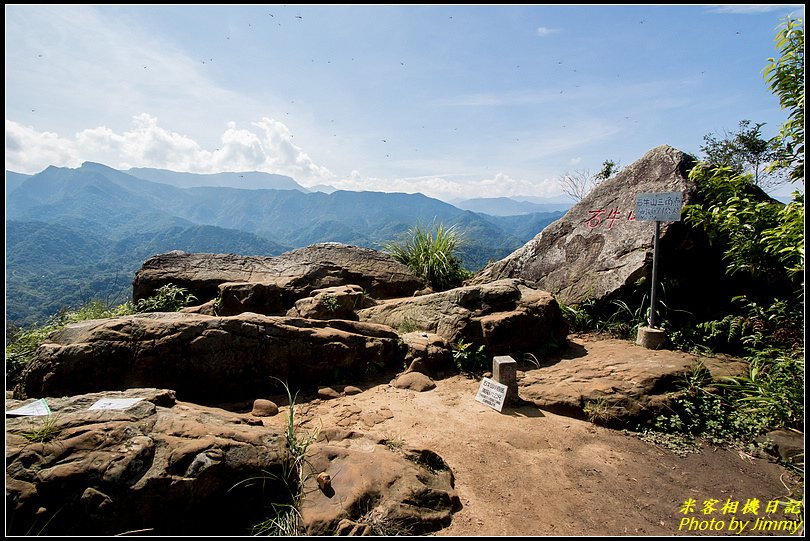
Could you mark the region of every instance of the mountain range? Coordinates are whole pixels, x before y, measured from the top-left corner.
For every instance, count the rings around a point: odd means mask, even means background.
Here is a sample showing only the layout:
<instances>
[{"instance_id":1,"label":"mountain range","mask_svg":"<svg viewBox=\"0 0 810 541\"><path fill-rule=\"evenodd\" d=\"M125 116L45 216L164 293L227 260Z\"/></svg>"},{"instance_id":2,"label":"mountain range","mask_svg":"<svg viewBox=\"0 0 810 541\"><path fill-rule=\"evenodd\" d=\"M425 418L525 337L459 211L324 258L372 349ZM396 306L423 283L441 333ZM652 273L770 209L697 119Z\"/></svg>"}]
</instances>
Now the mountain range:
<instances>
[{"instance_id":1,"label":"mountain range","mask_svg":"<svg viewBox=\"0 0 810 541\"><path fill-rule=\"evenodd\" d=\"M78 168L50 167L32 176L6 171L6 323L24 327L42 321L62 308L74 307L95 298L120 303L131 295L131 279L146 258L173 250L250 255L277 255L288 250L320 242L332 241L380 249L384 243L400 240L412 226L439 223L457 228L466 239L460 254L465 268L477 271L489 261L502 259L563 214L563 209L550 210L526 201L470 200L469 205L513 215L496 215L464 209L421 194L342 191L311 191L286 176L255 172L204 175L146 168L119 170L88 161Z\"/></svg>"}]
</instances>

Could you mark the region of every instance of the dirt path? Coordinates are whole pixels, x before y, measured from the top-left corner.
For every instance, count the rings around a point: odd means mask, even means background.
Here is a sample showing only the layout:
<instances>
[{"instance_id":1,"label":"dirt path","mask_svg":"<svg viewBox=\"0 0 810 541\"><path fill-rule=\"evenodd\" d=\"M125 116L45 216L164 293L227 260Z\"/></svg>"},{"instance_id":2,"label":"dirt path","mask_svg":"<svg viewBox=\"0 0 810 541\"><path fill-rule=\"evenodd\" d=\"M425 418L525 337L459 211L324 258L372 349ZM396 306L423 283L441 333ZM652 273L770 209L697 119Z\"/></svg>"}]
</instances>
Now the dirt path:
<instances>
[{"instance_id":1,"label":"dirt path","mask_svg":"<svg viewBox=\"0 0 810 541\"><path fill-rule=\"evenodd\" d=\"M683 457L626 433L542 411L532 405L498 412L474 400L479 382L461 375L437 381L437 388L422 393L394 388L387 383L365 386L362 394L300 404L299 411L308 426L340 426L412 446L430 448L440 455L452 469L463 508L455 514L451 525L435 535L479 536L534 535L630 535L731 534L732 518L736 526L749 520L743 534L791 533L752 531L758 518L780 521L800 518L780 511L768 516L764 511L768 501L778 499L785 501L800 481L795 475L767 459L757 459L734 451L705 446L701 452ZM691 531L680 521L694 518L693 526L724 523L722 531ZM746 502L757 498L762 503L758 514L741 512ZM703 501L717 499L717 512L703 514ZM686 500L696 500L695 512L685 515L679 511ZM726 501L739 501L737 513L720 511Z\"/></svg>"}]
</instances>

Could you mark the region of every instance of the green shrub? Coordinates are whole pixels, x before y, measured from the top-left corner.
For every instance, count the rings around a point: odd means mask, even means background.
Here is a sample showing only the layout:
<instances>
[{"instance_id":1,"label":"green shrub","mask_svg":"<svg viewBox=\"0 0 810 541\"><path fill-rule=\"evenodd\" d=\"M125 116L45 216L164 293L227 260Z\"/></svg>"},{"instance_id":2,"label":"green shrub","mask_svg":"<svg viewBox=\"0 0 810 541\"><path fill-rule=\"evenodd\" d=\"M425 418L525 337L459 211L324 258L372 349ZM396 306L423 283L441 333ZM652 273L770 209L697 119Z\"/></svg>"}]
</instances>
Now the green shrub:
<instances>
[{"instance_id":1,"label":"green shrub","mask_svg":"<svg viewBox=\"0 0 810 541\"><path fill-rule=\"evenodd\" d=\"M748 372L746 376L726 377L714 381L702 364L697 364L683 380L680 391L671 394L672 404L669 413L658 417L654 426L660 431L705 438L714 442L741 446L750 445L756 437L769 430L782 427L802 428L804 421L803 409L804 405L804 370L803 351L770 349L754 353L748 359Z\"/></svg>"},{"instance_id":2,"label":"green shrub","mask_svg":"<svg viewBox=\"0 0 810 541\"><path fill-rule=\"evenodd\" d=\"M763 426L770 427L785 427L801 429L804 423L804 390L803 385L805 373L803 351L789 351L773 349L767 349L756 353L748 359L748 373L744 376L723 378L718 386L736 398L734 407L743 414L755 416L760 419Z\"/></svg>"},{"instance_id":3,"label":"green shrub","mask_svg":"<svg viewBox=\"0 0 810 541\"><path fill-rule=\"evenodd\" d=\"M324 294L321 300L324 307L328 312L334 312L338 310L339 306L338 298L333 294Z\"/></svg>"},{"instance_id":4,"label":"green shrub","mask_svg":"<svg viewBox=\"0 0 810 541\"><path fill-rule=\"evenodd\" d=\"M170 283L157 289L154 295L148 298L138 301L135 308L138 313L159 312L172 312L179 311L182 307L193 305L198 299L186 289Z\"/></svg>"}]
</instances>

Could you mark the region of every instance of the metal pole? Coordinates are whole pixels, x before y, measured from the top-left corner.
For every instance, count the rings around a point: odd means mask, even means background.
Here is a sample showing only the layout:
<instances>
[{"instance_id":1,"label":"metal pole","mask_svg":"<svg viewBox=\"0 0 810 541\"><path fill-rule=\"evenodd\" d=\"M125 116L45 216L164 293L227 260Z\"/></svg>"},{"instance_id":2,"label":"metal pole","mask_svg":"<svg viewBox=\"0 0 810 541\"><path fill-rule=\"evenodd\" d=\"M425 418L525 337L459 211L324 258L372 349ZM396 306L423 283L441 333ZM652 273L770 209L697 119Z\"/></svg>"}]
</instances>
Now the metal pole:
<instances>
[{"instance_id":1,"label":"metal pole","mask_svg":"<svg viewBox=\"0 0 810 541\"><path fill-rule=\"evenodd\" d=\"M653 253L652 278L651 295L651 305L649 317L649 324L650 328L655 328L655 323L656 291L658 267L659 251L659 234L660 222L655 219L655 229Z\"/></svg>"}]
</instances>

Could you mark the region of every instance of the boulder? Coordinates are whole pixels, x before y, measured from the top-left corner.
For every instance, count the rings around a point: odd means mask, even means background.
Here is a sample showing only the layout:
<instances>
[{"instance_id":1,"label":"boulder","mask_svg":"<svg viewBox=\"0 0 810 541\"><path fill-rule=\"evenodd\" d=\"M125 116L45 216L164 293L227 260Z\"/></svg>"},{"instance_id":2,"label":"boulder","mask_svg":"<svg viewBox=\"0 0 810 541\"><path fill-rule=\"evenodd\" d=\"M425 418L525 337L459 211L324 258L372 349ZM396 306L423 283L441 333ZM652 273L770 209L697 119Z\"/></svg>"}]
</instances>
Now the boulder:
<instances>
[{"instance_id":1,"label":"boulder","mask_svg":"<svg viewBox=\"0 0 810 541\"><path fill-rule=\"evenodd\" d=\"M428 376L420 372L406 372L394 379L391 383L394 387L401 389L408 389L420 392L428 391L436 388L435 382Z\"/></svg>"},{"instance_id":2,"label":"boulder","mask_svg":"<svg viewBox=\"0 0 810 541\"><path fill-rule=\"evenodd\" d=\"M562 304L575 304L588 299L602 299L646 276L651 266L655 222L636 220L634 214L636 194L653 192L683 192L683 205L693 202L696 186L686 178L695 158L669 146L658 146L612 178L602 182L558 220L551 224L525 245L503 259L489 265L470 280L469 284L479 284L507 278L519 278L535 283L538 288L551 292ZM672 247L660 252L661 259L670 262L688 254L691 245L685 241L686 232L679 222L660 222L660 246Z\"/></svg>"},{"instance_id":3,"label":"boulder","mask_svg":"<svg viewBox=\"0 0 810 541\"><path fill-rule=\"evenodd\" d=\"M161 536L182 535L250 535L252 526L264 519L270 502L282 503L286 488L279 483L287 456L282 430L248 424L243 415L176 401L173 391L157 389L130 389L124 392L111 391L61 398L46 398L52 412L50 417L6 417L6 535L110 536L127 532ZM112 398L138 398L143 399L126 409L88 409L99 400ZM23 435L48 422L52 423L52 439L34 444ZM6 399L6 411L20 406L24 402Z\"/></svg>"},{"instance_id":4,"label":"boulder","mask_svg":"<svg viewBox=\"0 0 810 541\"><path fill-rule=\"evenodd\" d=\"M401 339L407 349L405 358L406 372L420 372L432 377L440 377L454 368L451 344L441 336L437 334L418 331L402 334Z\"/></svg>"},{"instance_id":5,"label":"boulder","mask_svg":"<svg viewBox=\"0 0 810 541\"><path fill-rule=\"evenodd\" d=\"M353 431L328 430L324 432L324 437L312 446L308 462L311 473L305 480L301 510L306 535L333 535L337 532L346 533L347 521L359 525L367 525L372 535L417 535L436 531L450 524L454 512L460 510L461 504L454 488L454 476L448 465L435 453L427 449L415 448L392 449L376 439ZM321 490L317 481L317 474L326 473L331 479L330 490ZM367 530L361 526L356 530Z\"/></svg>"},{"instance_id":6,"label":"boulder","mask_svg":"<svg viewBox=\"0 0 810 541\"><path fill-rule=\"evenodd\" d=\"M107 390L123 390L134 387L157 387L174 389L181 399L208 405L260 398L279 390L279 379L295 386L307 386L313 389L321 382L329 382L337 370L346 373L363 372L369 367L401 366L405 354L396 334L391 328L375 324L338 320L327 321L259 315L248 313L227 317L217 317L179 312L143 314L74 323L55 333L40 347L22 375L15 392L15 398L70 395Z\"/></svg>"},{"instance_id":7,"label":"boulder","mask_svg":"<svg viewBox=\"0 0 810 541\"><path fill-rule=\"evenodd\" d=\"M187 253L176 251L158 255L148 259L136 273L133 283L133 300L137 301L153 295L161 286L171 283L189 290L202 303L215 298L218 294L220 285L228 282L269 284L265 295L275 295L274 287L291 291L284 299L284 312L292 306L292 301L305 296L315 289L351 284L359 285L369 296L379 299L408 296L425 287L424 283L413 274L408 267L379 251L337 243L321 243L298 249L276 256L243 256L232 254Z\"/></svg>"},{"instance_id":8,"label":"boulder","mask_svg":"<svg viewBox=\"0 0 810 541\"><path fill-rule=\"evenodd\" d=\"M374 322L410 332L415 329L439 335L450 343L464 341L485 346L489 355L503 355L515 351L531 351L551 345L564 345L568 331L568 326L556 301L550 293L540 290L521 280L505 279L489 283L461 287L446 291L415 297L382 301L375 306L357 311L360 321Z\"/></svg>"},{"instance_id":9,"label":"boulder","mask_svg":"<svg viewBox=\"0 0 810 541\"><path fill-rule=\"evenodd\" d=\"M356 285L345 285L311 291L310 296L295 301L294 307L287 312L287 317L297 317L326 320L333 319L340 319L357 320L356 310L377 304L371 299L366 297L362 288Z\"/></svg>"}]
</instances>

